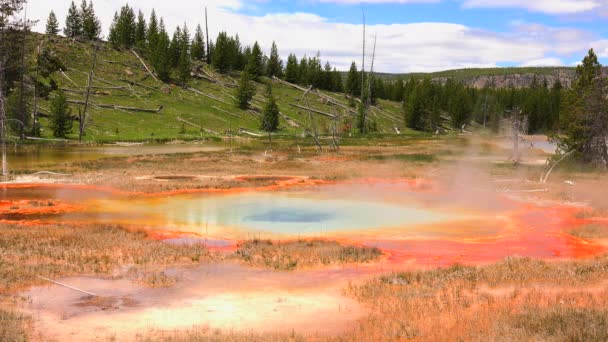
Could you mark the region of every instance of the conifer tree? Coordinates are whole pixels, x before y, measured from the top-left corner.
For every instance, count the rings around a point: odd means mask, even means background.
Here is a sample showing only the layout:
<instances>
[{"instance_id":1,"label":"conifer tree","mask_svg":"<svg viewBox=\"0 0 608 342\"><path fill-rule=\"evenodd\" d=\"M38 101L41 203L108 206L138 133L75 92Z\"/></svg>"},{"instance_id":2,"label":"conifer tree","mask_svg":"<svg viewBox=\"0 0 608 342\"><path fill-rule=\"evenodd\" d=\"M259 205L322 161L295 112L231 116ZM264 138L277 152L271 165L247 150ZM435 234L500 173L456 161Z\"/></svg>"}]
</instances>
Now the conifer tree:
<instances>
[{"instance_id":1,"label":"conifer tree","mask_svg":"<svg viewBox=\"0 0 608 342\"><path fill-rule=\"evenodd\" d=\"M310 85L308 65L308 59L305 55L300 61L298 71L298 79L299 79L298 83L305 85Z\"/></svg>"},{"instance_id":2,"label":"conifer tree","mask_svg":"<svg viewBox=\"0 0 608 342\"><path fill-rule=\"evenodd\" d=\"M263 111L261 121L261 129L268 133L270 148L272 151L272 132L274 132L278 129L279 123L279 119L280 111L275 98L272 92L272 87L270 82L267 87L267 97L268 99Z\"/></svg>"},{"instance_id":3,"label":"conifer tree","mask_svg":"<svg viewBox=\"0 0 608 342\"><path fill-rule=\"evenodd\" d=\"M154 9L153 9L150 17L149 24L147 30L147 35L146 39L148 48L148 52L151 56L149 57L154 58L153 54L158 44L159 34L159 26L157 17Z\"/></svg>"},{"instance_id":4,"label":"conifer tree","mask_svg":"<svg viewBox=\"0 0 608 342\"><path fill-rule=\"evenodd\" d=\"M276 44L273 40L270 56L268 61L267 72L267 76L272 78L274 76L278 77L282 77L283 68L283 64L280 58L278 53L278 49Z\"/></svg>"},{"instance_id":5,"label":"conifer tree","mask_svg":"<svg viewBox=\"0 0 608 342\"><path fill-rule=\"evenodd\" d=\"M163 81L168 81L170 77L171 64L170 47L170 40L167 32L166 31L163 19L161 17L160 21L159 28L156 45L153 51L152 60L153 67L159 78Z\"/></svg>"},{"instance_id":6,"label":"conifer tree","mask_svg":"<svg viewBox=\"0 0 608 342\"><path fill-rule=\"evenodd\" d=\"M47 20L46 25L46 34L50 36L54 36L58 34L59 32L59 24L55 15L54 11L51 11Z\"/></svg>"},{"instance_id":7,"label":"conifer tree","mask_svg":"<svg viewBox=\"0 0 608 342\"><path fill-rule=\"evenodd\" d=\"M344 92L343 78L340 72L334 67L332 74L332 81L333 87L332 91L340 93Z\"/></svg>"},{"instance_id":8,"label":"conifer tree","mask_svg":"<svg viewBox=\"0 0 608 342\"><path fill-rule=\"evenodd\" d=\"M134 45L135 39L135 33L136 29L135 16L133 9L128 6L130 5L126 5L121 8L120 14L115 14L113 23L112 23L110 31L110 41L115 48L130 48Z\"/></svg>"},{"instance_id":9,"label":"conifer tree","mask_svg":"<svg viewBox=\"0 0 608 342\"><path fill-rule=\"evenodd\" d=\"M205 58L205 45L204 38L201 26L199 24L196 29L194 37L192 41L191 48L191 55L192 59L197 60L204 60Z\"/></svg>"},{"instance_id":10,"label":"conifer tree","mask_svg":"<svg viewBox=\"0 0 608 342\"><path fill-rule=\"evenodd\" d=\"M85 0L83 0L81 6L80 14L82 22L82 33L85 38L89 40L98 40L101 33L101 24L95 13L92 1L89 1L88 6Z\"/></svg>"},{"instance_id":11,"label":"conifer tree","mask_svg":"<svg viewBox=\"0 0 608 342\"><path fill-rule=\"evenodd\" d=\"M144 52L146 48L147 34L147 26L144 15L140 10L138 16L137 25L136 23L134 42L136 47Z\"/></svg>"},{"instance_id":12,"label":"conifer tree","mask_svg":"<svg viewBox=\"0 0 608 342\"><path fill-rule=\"evenodd\" d=\"M604 168L608 168L608 89L605 79L602 75L602 67L595 52L591 48L581 64L576 69L577 79L564 100L564 123L566 136L560 139L559 150L563 153L575 153L583 162Z\"/></svg>"},{"instance_id":13,"label":"conifer tree","mask_svg":"<svg viewBox=\"0 0 608 342\"><path fill-rule=\"evenodd\" d=\"M350 69L347 76L346 87L347 94L354 98L360 95L361 91L361 81L360 74L357 70L356 62L352 62Z\"/></svg>"},{"instance_id":14,"label":"conifer tree","mask_svg":"<svg viewBox=\"0 0 608 342\"><path fill-rule=\"evenodd\" d=\"M217 71L221 73L225 73L230 70L229 49L229 44L228 37L226 32L220 32L213 47L213 52L212 64Z\"/></svg>"},{"instance_id":15,"label":"conifer tree","mask_svg":"<svg viewBox=\"0 0 608 342\"><path fill-rule=\"evenodd\" d=\"M248 60L243 57L242 47L240 41L238 34L234 38L230 37L228 41L228 49L229 65L232 70L243 70L247 64Z\"/></svg>"},{"instance_id":16,"label":"conifer tree","mask_svg":"<svg viewBox=\"0 0 608 342\"><path fill-rule=\"evenodd\" d=\"M236 105L241 109L245 110L250 107L250 103L253 98L255 94L255 88L252 82L252 77L247 70L242 72L236 91Z\"/></svg>"},{"instance_id":17,"label":"conifer tree","mask_svg":"<svg viewBox=\"0 0 608 342\"><path fill-rule=\"evenodd\" d=\"M177 26L172 38L170 46L170 63L172 67L177 67L177 66L180 56L182 48L182 34L180 26Z\"/></svg>"},{"instance_id":18,"label":"conifer tree","mask_svg":"<svg viewBox=\"0 0 608 342\"><path fill-rule=\"evenodd\" d=\"M288 58L287 63L285 70L285 78L287 82L294 83L298 83L299 79L298 78L298 71L299 67L297 58L294 54L290 54Z\"/></svg>"},{"instance_id":19,"label":"conifer tree","mask_svg":"<svg viewBox=\"0 0 608 342\"><path fill-rule=\"evenodd\" d=\"M190 33L185 22L181 33L180 50L177 68L178 68L178 76L179 80L183 85L187 85L191 77L191 66L190 43Z\"/></svg>"},{"instance_id":20,"label":"conifer tree","mask_svg":"<svg viewBox=\"0 0 608 342\"><path fill-rule=\"evenodd\" d=\"M258 82L263 74L263 54L259 44L255 42L251 50L251 54L246 68L248 73L254 81Z\"/></svg>"},{"instance_id":21,"label":"conifer tree","mask_svg":"<svg viewBox=\"0 0 608 342\"><path fill-rule=\"evenodd\" d=\"M78 37L82 35L83 27L82 19L78 10L73 0L72 1L67 15L66 20L64 31L64 35L69 38L74 38Z\"/></svg>"},{"instance_id":22,"label":"conifer tree","mask_svg":"<svg viewBox=\"0 0 608 342\"><path fill-rule=\"evenodd\" d=\"M58 91L55 97L51 100L50 107L50 112L51 116L50 121L50 127L53 133L53 136L59 138L64 138L72 132L73 122L71 116L71 110L69 107L66 96L62 91Z\"/></svg>"}]
</instances>

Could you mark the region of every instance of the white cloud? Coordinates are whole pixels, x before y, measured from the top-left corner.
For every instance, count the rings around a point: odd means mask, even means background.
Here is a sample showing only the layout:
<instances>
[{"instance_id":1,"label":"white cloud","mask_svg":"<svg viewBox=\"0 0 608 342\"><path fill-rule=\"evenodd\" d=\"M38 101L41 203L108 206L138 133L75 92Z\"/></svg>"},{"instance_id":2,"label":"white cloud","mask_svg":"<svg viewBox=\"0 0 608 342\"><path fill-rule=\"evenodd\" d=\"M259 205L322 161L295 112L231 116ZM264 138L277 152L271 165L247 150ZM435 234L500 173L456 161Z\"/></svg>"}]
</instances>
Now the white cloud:
<instances>
[{"instance_id":1,"label":"white cloud","mask_svg":"<svg viewBox=\"0 0 608 342\"><path fill-rule=\"evenodd\" d=\"M464 0L463 5L466 8L519 8L534 12L538 12L552 14L571 14L591 11L599 8L603 5L603 1L599 0Z\"/></svg>"},{"instance_id":2,"label":"white cloud","mask_svg":"<svg viewBox=\"0 0 608 342\"><path fill-rule=\"evenodd\" d=\"M562 60L558 58L548 57L550 58L544 58L533 60L528 61L519 65L522 67L537 67L558 66L564 66L564 64Z\"/></svg>"},{"instance_id":3,"label":"white cloud","mask_svg":"<svg viewBox=\"0 0 608 342\"><path fill-rule=\"evenodd\" d=\"M591 46L595 51L599 58L608 58L608 40L599 40L594 42L593 43L592 41Z\"/></svg>"},{"instance_id":4,"label":"white cloud","mask_svg":"<svg viewBox=\"0 0 608 342\"><path fill-rule=\"evenodd\" d=\"M582 30L563 28L553 28L530 24L513 25L511 32L502 33L479 30L462 25L447 23L413 23L409 24L368 25L369 48L375 32L378 40L375 70L385 72L408 72L431 71L470 67L490 67L505 63L523 64L546 59L549 55L559 57L584 52L594 38ZM262 16L249 16L234 11L252 4L237 0L208 0L210 36L214 39L219 31L225 30L230 34L239 34L243 44L251 44L257 39L266 50L275 40L284 59L289 52L294 52L300 57L305 54L313 55L320 51L323 59L344 70L348 68L353 60L360 64L362 25L331 22L320 16L308 13L275 13ZM147 17L154 7L158 15L163 16L169 29L187 22L192 33L196 23L204 23L204 8L200 1L192 0L131 0L130 4L137 9L142 9ZM53 8L62 24L70 2L62 0L30 0L29 14L39 21L38 30L43 30L47 15ZM105 30L109 27L114 11L124 4L124 0L95 0L94 4ZM371 47L368 52L371 56Z\"/></svg>"}]
</instances>

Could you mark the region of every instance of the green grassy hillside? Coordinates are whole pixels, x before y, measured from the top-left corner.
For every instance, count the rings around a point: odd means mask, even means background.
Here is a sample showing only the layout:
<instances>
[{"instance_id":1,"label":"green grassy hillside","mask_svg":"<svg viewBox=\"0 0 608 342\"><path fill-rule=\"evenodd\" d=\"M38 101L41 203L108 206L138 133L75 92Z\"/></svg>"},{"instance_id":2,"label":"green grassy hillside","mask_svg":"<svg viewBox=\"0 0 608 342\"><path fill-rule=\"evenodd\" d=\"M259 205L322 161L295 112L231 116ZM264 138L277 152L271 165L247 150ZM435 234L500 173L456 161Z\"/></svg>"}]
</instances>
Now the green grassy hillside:
<instances>
[{"instance_id":1,"label":"green grassy hillside","mask_svg":"<svg viewBox=\"0 0 608 342\"><path fill-rule=\"evenodd\" d=\"M188 89L172 84L160 83L150 76L136 56L130 51L113 50L108 44L101 43L97 58L90 111L90 120L87 125L86 140L100 142L165 140L176 139L189 140L198 139L202 136L225 136L229 130L240 131L239 135L261 134L259 109L244 111L237 108L232 97L235 91L230 85L235 84L239 74L220 75L210 67L201 63L197 73L208 78L205 72L220 83L201 78L193 78ZM65 75L59 72L53 76L71 101L84 101L87 81L87 75L93 63L93 46L89 43L81 43L59 37L50 40L38 35L36 45L43 39L55 49L66 67ZM265 83L272 82L282 115L278 135L288 137L302 136L305 127L310 127L309 112L291 105L307 106L302 99L303 91L269 79L263 79ZM336 123L340 134L346 135L350 132L349 125L354 123L354 110L350 111L339 105L349 103L343 95L324 92L326 99L314 93L307 95L311 106L315 110L341 116ZM371 118L376 121L379 133L394 134L394 127L401 127L403 134L417 134L404 128L400 104L382 101L372 111ZM331 135L332 120L328 117L318 114L312 114L314 122L320 135ZM253 104L259 108L265 105L265 84L256 84L257 91ZM146 109L163 109L156 113L149 113L130 110L99 107L105 105L113 105ZM41 117L42 138L53 138L47 118ZM38 106L43 114L49 113L49 100L43 100ZM77 139L79 123L75 122L70 139ZM77 116L80 105L72 104L72 114ZM181 119L193 124L184 123Z\"/></svg>"}]
</instances>

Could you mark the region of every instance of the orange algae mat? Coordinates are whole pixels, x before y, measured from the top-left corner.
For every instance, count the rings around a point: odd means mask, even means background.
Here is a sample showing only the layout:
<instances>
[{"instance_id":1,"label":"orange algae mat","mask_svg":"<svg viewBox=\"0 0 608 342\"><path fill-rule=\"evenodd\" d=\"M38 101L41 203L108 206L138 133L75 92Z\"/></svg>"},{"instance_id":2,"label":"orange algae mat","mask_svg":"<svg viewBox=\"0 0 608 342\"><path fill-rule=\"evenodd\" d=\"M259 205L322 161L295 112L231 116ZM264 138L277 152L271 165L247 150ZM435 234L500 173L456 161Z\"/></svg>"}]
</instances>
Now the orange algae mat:
<instances>
[{"instance_id":1,"label":"orange algae mat","mask_svg":"<svg viewBox=\"0 0 608 342\"><path fill-rule=\"evenodd\" d=\"M263 181L271 184L253 188L211 189L190 189L153 194L131 193L108 188L82 185L34 184L4 185L4 196L0 204L0 219L3 223L28 224L80 224L103 223L122 224L129 227L148 230L150 238L161 240L187 239L192 242L208 243L209 247L230 252L239 240L256 237L286 240L301 238L325 238L358 245L379 247L386 254L382 262L387 268L444 266L456 263L478 264L491 262L515 255L547 259L587 258L607 252L601 244L577 238L568 234L571 229L594 222L594 219L576 217L583 208L551 202L538 204L497 194L483 194L479 201L452 199L434 183L424 180L395 179L389 180L369 178L345 182L328 182L296 177L239 176L234 179ZM268 214L250 215L241 207L246 199L259 211L267 210ZM239 215L239 210L246 212L239 217L228 220L221 217ZM188 212L178 211L186 203ZM365 208L372 208L364 215ZM288 233L280 231L283 226Z\"/></svg>"}]
</instances>

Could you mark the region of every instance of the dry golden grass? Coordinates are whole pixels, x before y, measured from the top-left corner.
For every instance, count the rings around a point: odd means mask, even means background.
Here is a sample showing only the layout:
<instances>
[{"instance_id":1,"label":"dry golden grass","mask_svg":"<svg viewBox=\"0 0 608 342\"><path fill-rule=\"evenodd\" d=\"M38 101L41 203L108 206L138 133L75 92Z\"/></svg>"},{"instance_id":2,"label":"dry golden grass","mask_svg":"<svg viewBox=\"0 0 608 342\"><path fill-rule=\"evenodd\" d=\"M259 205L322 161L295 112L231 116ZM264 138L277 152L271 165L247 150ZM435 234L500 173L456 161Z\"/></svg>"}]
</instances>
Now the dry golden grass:
<instances>
[{"instance_id":1,"label":"dry golden grass","mask_svg":"<svg viewBox=\"0 0 608 342\"><path fill-rule=\"evenodd\" d=\"M579 238L589 240L600 239L604 239L608 238L608 226L595 224L591 224L589 225L585 225L581 227L571 230L570 234Z\"/></svg>"},{"instance_id":2,"label":"dry golden grass","mask_svg":"<svg viewBox=\"0 0 608 342\"><path fill-rule=\"evenodd\" d=\"M13 290L40 283L38 276L53 278L81 274L109 274L119 266L128 265L138 268L155 266L198 263L212 258L207 249L201 245L179 246L146 239L146 233L129 231L116 226L90 225L78 227L68 226L30 226L0 225L0 292Z\"/></svg>"},{"instance_id":3,"label":"dry golden grass","mask_svg":"<svg viewBox=\"0 0 608 342\"><path fill-rule=\"evenodd\" d=\"M355 246L346 246L334 241L318 240L303 240L280 242L255 239L239 244L235 256L250 265L271 268L277 270L292 270L298 268L307 268L337 264L360 263L367 263L378 259L383 254L379 249Z\"/></svg>"},{"instance_id":4,"label":"dry golden grass","mask_svg":"<svg viewBox=\"0 0 608 342\"><path fill-rule=\"evenodd\" d=\"M21 314L16 312L3 309L0 309L0 340L8 342L16 342L27 341L28 339L26 328L26 325L30 323L30 319Z\"/></svg>"},{"instance_id":5,"label":"dry golden grass","mask_svg":"<svg viewBox=\"0 0 608 342\"><path fill-rule=\"evenodd\" d=\"M204 328L193 329L193 330L178 332L150 332L141 336L136 340L139 342L239 342L243 341L252 342L299 342L308 341L311 339L295 334L278 334L264 333L260 334L252 333L228 333L217 330L212 330Z\"/></svg>"},{"instance_id":6,"label":"dry golden grass","mask_svg":"<svg viewBox=\"0 0 608 342\"><path fill-rule=\"evenodd\" d=\"M351 334L341 337L340 340L380 341L405 340L428 341L451 340L455 341L478 340L530 341L534 340L553 341L605 341L608 336L608 291L605 287L605 275L608 270L608 256L588 261L551 263L523 258L510 259L487 267L474 267L454 266L446 269L400 273L382 277L360 286L353 286L347 291L369 307L370 313Z\"/></svg>"}]
</instances>

